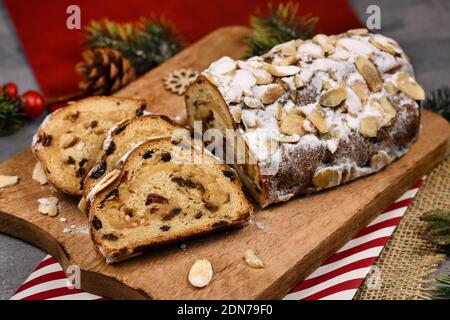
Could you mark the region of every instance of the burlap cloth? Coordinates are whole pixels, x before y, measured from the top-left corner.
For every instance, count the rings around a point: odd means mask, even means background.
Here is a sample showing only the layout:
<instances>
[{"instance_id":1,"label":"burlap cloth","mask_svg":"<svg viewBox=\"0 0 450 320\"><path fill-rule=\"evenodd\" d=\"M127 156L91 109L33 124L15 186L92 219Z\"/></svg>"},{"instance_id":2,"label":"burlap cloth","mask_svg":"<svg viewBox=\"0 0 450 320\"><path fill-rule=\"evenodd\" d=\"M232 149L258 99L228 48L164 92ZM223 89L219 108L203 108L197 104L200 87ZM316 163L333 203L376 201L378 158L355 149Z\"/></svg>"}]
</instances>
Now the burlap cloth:
<instances>
[{"instance_id":1,"label":"burlap cloth","mask_svg":"<svg viewBox=\"0 0 450 320\"><path fill-rule=\"evenodd\" d=\"M359 300L392 299L430 299L429 295L425 290L430 284L430 274L436 271L438 264L447 258L446 256L438 252L436 247L422 238L421 235L425 227L425 223L419 220L420 216L425 212L435 209L450 209L450 156L438 166L427 178L424 186L420 190L379 257L375 266L371 271L365 281L356 294L354 299Z\"/></svg>"}]
</instances>

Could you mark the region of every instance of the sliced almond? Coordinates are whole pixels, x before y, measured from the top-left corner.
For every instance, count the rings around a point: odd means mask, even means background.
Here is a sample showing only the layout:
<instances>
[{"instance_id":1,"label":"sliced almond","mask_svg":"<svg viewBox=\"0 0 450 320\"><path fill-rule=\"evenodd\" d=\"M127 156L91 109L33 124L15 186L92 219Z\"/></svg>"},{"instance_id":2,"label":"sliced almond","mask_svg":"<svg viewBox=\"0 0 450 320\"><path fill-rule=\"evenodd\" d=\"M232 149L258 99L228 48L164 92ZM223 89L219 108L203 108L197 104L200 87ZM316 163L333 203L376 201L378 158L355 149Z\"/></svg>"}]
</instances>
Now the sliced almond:
<instances>
[{"instance_id":1,"label":"sliced almond","mask_svg":"<svg viewBox=\"0 0 450 320\"><path fill-rule=\"evenodd\" d=\"M304 123L303 121L303 126L304 130L308 132L313 133L317 132L317 129L315 127L309 120L305 119Z\"/></svg>"},{"instance_id":2,"label":"sliced almond","mask_svg":"<svg viewBox=\"0 0 450 320\"><path fill-rule=\"evenodd\" d=\"M296 66L276 66L271 64L265 63L264 66L265 70L274 76L279 77L291 76L296 74L300 72L300 68Z\"/></svg>"},{"instance_id":3,"label":"sliced almond","mask_svg":"<svg viewBox=\"0 0 450 320\"><path fill-rule=\"evenodd\" d=\"M361 132L364 136L369 137L376 137L378 131L380 127L380 119L375 116L370 115L363 117L361 120Z\"/></svg>"},{"instance_id":4,"label":"sliced almond","mask_svg":"<svg viewBox=\"0 0 450 320\"><path fill-rule=\"evenodd\" d=\"M327 92L320 97L319 101L322 106L327 107L336 107L340 105L347 97L347 93L344 87L339 87L338 88L332 89Z\"/></svg>"},{"instance_id":5,"label":"sliced almond","mask_svg":"<svg viewBox=\"0 0 450 320\"><path fill-rule=\"evenodd\" d=\"M396 111L386 96L382 96L380 99L381 106L384 112L393 118L394 117L396 116Z\"/></svg>"},{"instance_id":6,"label":"sliced almond","mask_svg":"<svg viewBox=\"0 0 450 320\"><path fill-rule=\"evenodd\" d=\"M272 138L276 141L282 142L285 143L295 143L299 141L300 140L300 136L298 135L290 135L278 134L280 135L276 135Z\"/></svg>"},{"instance_id":7,"label":"sliced almond","mask_svg":"<svg viewBox=\"0 0 450 320\"><path fill-rule=\"evenodd\" d=\"M336 186L340 184L341 177L340 172L333 168L322 168L324 169L319 169L316 173L313 179L313 183L316 187L323 188L328 188Z\"/></svg>"},{"instance_id":8,"label":"sliced almond","mask_svg":"<svg viewBox=\"0 0 450 320\"><path fill-rule=\"evenodd\" d=\"M297 61L297 57L294 53L294 55L284 57L280 59L277 59L273 61L273 64L277 66L289 66L293 64Z\"/></svg>"},{"instance_id":9,"label":"sliced almond","mask_svg":"<svg viewBox=\"0 0 450 320\"><path fill-rule=\"evenodd\" d=\"M12 176L0 175L0 188L12 186L16 185L19 181L19 177L17 176Z\"/></svg>"},{"instance_id":10,"label":"sliced almond","mask_svg":"<svg viewBox=\"0 0 450 320\"><path fill-rule=\"evenodd\" d=\"M269 85L264 93L262 94L261 99L262 103L267 104L271 104L273 103L285 92L282 86L278 84L272 84L274 85Z\"/></svg>"},{"instance_id":11,"label":"sliced almond","mask_svg":"<svg viewBox=\"0 0 450 320\"><path fill-rule=\"evenodd\" d=\"M371 44L377 48L388 53L392 55L397 55L401 54L401 51L396 47L388 42L389 41L380 35L375 35L377 36L374 36L369 39L369 43Z\"/></svg>"},{"instance_id":12,"label":"sliced almond","mask_svg":"<svg viewBox=\"0 0 450 320\"><path fill-rule=\"evenodd\" d=\"M368 100L370 95L370 91L365 82L360 81L356 81L352 83L351 86L352 89L359 98L362 104L366 104Z\"/></svg>"},{"instance_id":13,"label":"sliced almond","mask_svg":"<svg viewBox=\"0 0 450 320\"><path fill-rule=\"evenodd\" d=\"M328 81L325 80L322 84L322 89L327 90L333 89L332 88L332 84Z\"/></svg>"},{"instance_id":14,"label":"sliced almond","mask_svg":"<svg viewBox=\"0 0 450 320\"><path fill-rule=\"evenodd\" d=\"M217 87L220 83L219 82L211 73L207 72L208 73L204 74L205 78L212 84Z\"/></svg>"},{"instance_id":15,"label":"sliced almond","mask_svg":"<svg viewBox=\"0 0 450 320\"><path fill-rule=\"evenodd\" d=\"M397 84L399 88L402 92L410 97L415 100L424 100L425 98L425 93L422 87L412 78L405 72L400 72L397 77Z\"/></svg>"},{"instance_id":16,"label":"sliced almond","mask_svg":"<svg viewBox=\"0 0 450 320\"><path fill-rule=\"evenodd\" d=\"M47 177L45 173L44 169L41 163L39 162L37 162L32 175L32 179L38 182L39 182L40 185L44 185L48 183Z\"/></svg>"},{"instance_id":17,"label":"sliced almond","mask_svg":"<svg viewBox=\"0 0 450 320\"><path fill-rule=\"evenodd\" d=\"M259 85L272 83L273 79L272 75L265 70L263 69L255 69L257 70L252 70L254 77L255 75L256 83Z\"/></svg>"},{"instance_id":18,"label":"sliced almond","mask_svg":"<svg viewBox=\"0 0 450 320\"><path fill-rule=\"evenodd\" d=\"M222 74L227 74L232 72L236 70L237 65L236 61L230 58L225 56L215 62L211 64L210 69L213 73Z\"/></svg>"},{"instance_id":19,"label":"sliced almond","mask_svg":"<svg viewBox=\"0 0 450 320\"><path fill-rule=\"evenodd\" d=\"M373 63L368 59L359 55L355 60L355 65L357 69L361 74L367 83L371 91L375 92L379 92L383 86L383 82L379 73L377 69Z\"/></svg>"},{"instance_id":20,"label":"sliced almond","mask_svg":"<svg viewBox=\"0 0 450 320\"><path fill-rule=\"evenodd\" d=\"M281 120L280 127L280 131L285 134L291 135L296 134L301 135L301 136L306 134L305 130L303 128L303 123L304 119L302 116L294 114L288 114Z\"/></svg>"},{"instance_id":21,"label":"sliced almond","mask_svg":"<svg viewBox=\"0 0 450 320\"><path fill-rule=\"evenodd\" d=\"M295 39L284 44L281 48L281 53L285 56L295 56L297 51L297 42Z\"/></svg>"},{"instance_id":22,"label":"sliced almond","mask_svg":"<svg viewBox=\"0 0 450 320\"><path fill-rule=\"evenodd\" d=\"M333 45L329 44L321 44L320 46L324 53L328 55L330 55L334 53L335 49L335 47Z\"/></svg>"},{"instance_id":23,"label":"sliced almond","mask_svg":"<svg viewBox=\"0 0 450 320\"><path fill-rule=\"evenodd\" d=\"M196 260L190 269L188 277L189 282L195 287L199 288L203 288L209 284L212 278L213 274L211 263L206 259L200 259Z\"/></svg>"},{"instance_id":24,"label":"sliced almond","mask_svg":"<svg viewBox=\"0 0 450 320\"><path fill-rule=\"evenodd\" d=\"M368 34L368 29L366 28L354 28L356 29L351 29L346 32L351 35L356 35L361 36L359 35L364 35Z\"/></svg>"},{"instance_id":25,"label":"sliced almond","mask_svg":"<svg viewBox=\"0 0 450 320\"><path fill-rule=\"evenodd\" d=\"M251 97L245 97L244 100L245 105L249 107L250 108L254 109L263 107L263 105L261 101L255 98Z\"/></svg>"},{"instance_id":26,"label":"sliced almond","mask_svg":"<svg viewBox=\"0 0 450 320\"><path fill-rule=\"evenodd\" d=\"M78 208L83 214L87 215L88 211L88 205L86 200L83 196L78 203Z\"/></svg>"},{"instance_id":27,"label":"sliced almond","mask_svg":"<svg viewBox=\"0 0 450 320\"><path fill-rule=\"evenodd\" d=\"M281 120L283 112L283 108L281 104L281 103L278 102L276 105L276 115L275 115L277 120Z\"/></svg>"},{"instance_id":28,"label":"sliced almond","mask_svg":"<svg viewBox=\"0 0 450 320\"><path fill-rule=\"evenodd\" d=\"M293 79L294 80L294 84L296 88L300 88L304 86L304 84L299 74L296 74Z\"/></svg>"},{"instance_id":29,"label":"sliced almond","mask_svg":"<svg viewBox=\"0 0 450 320\"><path fill-rule=\"evenodd\" d=\"M329 131L329 127L327 126L324 118L321 114L317 109L313 109L313 110L307 113L306 116L309 121L322 133L326 133Z\"/></svg>"},{"instance_id":30,"label":"sliced almond","mask_svg":"<svg viewBox=\"0 0 450 320\"><path fill-rule=\"evenodd\" d=\"M398 88L394 85L395 84L391 82L387 82L386 84L385 82L385 88L388 93L393 95L397 93L398 92Z\"/></svg>"},{"instance_id":31,"label":"sliced almond","mask_svg":"<svg viewBox=\"0 0 450 320\"><path fill-rule=\"evenodd\" d=\"M57 215L58 213L58 205L59 199L55 197L50 197L48 198L42 198L37 200L39 205L38 210L41 214L52 216L52 217Z\"/></svg>"},{"instance_id":32,"label":"sliced almond","mask_svg":"<svg viewBox=\"0 0 450 320\"><path fill-rule=\"evenodd\" d=\"M376 171L375 172L380 170L387 165L392 162L392 159L385 151L381 150L376 154L371 157L370 165L371 165L372 170Z\"/></svg>"},{"instance_id":33,"label":"sliced almond","mask_svg":"<svg viewBox=\"0 0 450 320\"><path fill-rule=\"evenodd\" d=\"M255 269L261 269L265 267L265 266L261 259L255 255L255 253L251 250L249 249L245 251L244 255L244 259L248 266Z\"/></svg>"},{"instance_id":34,"label":"sliced almond","mask_svg":"<svg viewBox=\"0 0 450 320\"><path fill-rule=\"evenodd\" d=\"M312 41L319 45L327 44L329 43L329 39L327 35L323 34L316 34L312 39Z\"/></svg>"}]
</instances>

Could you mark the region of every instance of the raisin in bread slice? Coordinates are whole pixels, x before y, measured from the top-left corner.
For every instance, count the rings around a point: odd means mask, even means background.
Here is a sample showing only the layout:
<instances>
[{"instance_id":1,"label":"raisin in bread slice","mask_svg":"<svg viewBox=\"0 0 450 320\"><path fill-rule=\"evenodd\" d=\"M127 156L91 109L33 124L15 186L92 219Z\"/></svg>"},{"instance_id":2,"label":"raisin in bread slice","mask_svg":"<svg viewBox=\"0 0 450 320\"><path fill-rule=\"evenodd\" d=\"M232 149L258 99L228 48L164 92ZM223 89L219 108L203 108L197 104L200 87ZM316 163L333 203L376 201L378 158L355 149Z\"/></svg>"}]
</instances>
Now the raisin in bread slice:
<instances>
[{"instance_id":1,"label":"raisin in bread slice","mask_svg":"<svg viewBox=\"0 0 450 320\"><path fill-rule=\"evenodd\" d=\"M244 195L239 181L234 171L205 150L202 163L190 161L194 157L201 157L201 151L189 145L184 145L184 150L173 143L171 138L163 137L148 140L140 144L131 151L119 170L113 170L96 185L87 197L92 238L96 246L109 263L116 262L140 253L145 250L224 229L244 225L250 218L253 208Z\"/></svg>"},{"instance_id":2,"label":"raisin in bread slice","mask_svg":"<svg viewBox=\"0 0 450 320\"><path fill-rule=\"evenodd\" d=\"M102 149L103 142L107 132L112 127L119 121L142 115L146 108L145 100L113 97L90 97L71 104L49 115L40 127L33 140L32 149L35 156L42 164L49 182L63 192L77 196L82 194L82 188L81 183L86 175L95 163L97 156Z\"/></svg>"},{"instance_id":3,"label":"raisin in bread slice","mask_svg":"<svg viewBox=\"0 0 450 320\"><path fill-rule=\"evenodd\" d=\"M133 119L125 120L110 129L103 143L103 148L98 157L96 163L86 177L83 183L84 187L83 193L85 198L96 184L106 175L113 170L119 167L123 156L137 143L152 137L167 136L172 136L172 134L176 134L176 130L187 131L187 130L173 121L168 116L152 114Z\"/></svg>"}]
</instances>

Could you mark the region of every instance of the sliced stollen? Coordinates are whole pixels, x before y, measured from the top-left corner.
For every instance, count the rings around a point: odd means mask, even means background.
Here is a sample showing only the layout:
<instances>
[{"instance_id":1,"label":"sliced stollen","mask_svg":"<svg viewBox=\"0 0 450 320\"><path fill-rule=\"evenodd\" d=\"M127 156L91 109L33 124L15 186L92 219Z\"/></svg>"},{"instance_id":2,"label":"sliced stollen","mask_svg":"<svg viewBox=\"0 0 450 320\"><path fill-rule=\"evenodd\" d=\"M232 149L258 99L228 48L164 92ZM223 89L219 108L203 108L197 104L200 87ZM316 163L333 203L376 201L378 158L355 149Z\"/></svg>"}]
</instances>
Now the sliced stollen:
<instances>
[{"instance_id":1,"label":"sliced stollen","mask_svg":"<svg viewBox=\"0 0 450 320\"><path fill-rule=\"evenodd\" d=\"M124 155L137 143L152 137L171 136L176 130L185 131L187 130L173 121L169 117L162 115L153 114L122 121L109 130L103 144L103 149L99 154L97 162L90 171L83 182L83 193L85 198L94 186L106 175L113 170L118 168Z\"/></svg>"},{"instance_id":2,"label":"sliced stollen","mask_svg":"<svg viewBox=\"0 0 450 320\"><path fill-rule=\"evenodd\" d=\"M95 163L98 154L102 149L103 142L107 132L112 127L119 121L143 115L146 108L146 100L112 97L90 97L71 104L50 114L42 124L33 139L32 149L35 156L41 163L50 183L63 192L77 196L82 195L81 183L86 175Z\"/></svg>"},{"instance_id":3,"label":"sliced stollen","mask_svg":"<svg viewBox=\"0 0 450 320\"><path fill-rule=\"evenodd\" d=\"M233 152L247 155L245 163L236 162L234 166L249 194L263 207L277 202L286 201L295 196L334 187L380 170L407 152L419 133L420 121L420 106L418 101L424 99L425 92L414 79L413 69L407 56L394 40L378 34L370 34L367 30L357 29L342 34L327 36L320 33L310 40L294 40L276 46L262 56L256 56L244 61L236 61L226 56L213 63L191 85L185 94L188 119L191 127L196 128L193 122L200 121L204 130L212 128L221 130L225 134L227 129L233 129L244 143L232 146Z\"/></svg>"},{"instance_id":4,"label":"sliced stollen","mask_svg":"<svg viewBox=\"0 0 450 320\"><path fill-rule=\"evenodd\" d=\"M249 220L253 210L251 205L243 194L240 183L234 171L205 150L201 163L190 161L195 157L202 157L202 152L188 144L180 144L167 137L160 137L142 142L130 152L120 169L114 170L104 177L92 190L88 196L90 225L93 242L109 263L116 262L140 253L148 249L228 228L242 226Z\"/></svg>"}]
</instances>

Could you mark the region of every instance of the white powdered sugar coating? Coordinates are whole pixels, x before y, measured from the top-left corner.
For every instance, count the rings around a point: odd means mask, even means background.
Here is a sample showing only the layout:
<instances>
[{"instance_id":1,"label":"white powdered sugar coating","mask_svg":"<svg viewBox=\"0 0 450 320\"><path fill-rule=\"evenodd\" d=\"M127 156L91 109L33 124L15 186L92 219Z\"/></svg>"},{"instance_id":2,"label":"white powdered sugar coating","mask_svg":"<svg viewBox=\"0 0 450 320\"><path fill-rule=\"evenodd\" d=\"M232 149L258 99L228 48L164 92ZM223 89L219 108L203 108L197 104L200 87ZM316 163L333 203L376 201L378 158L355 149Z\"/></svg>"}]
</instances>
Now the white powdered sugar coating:
<instances>
[{"instance_id":1,"label":"white powdered sugar coating","mask_svg":"<svg viewBox=\"0 0 450 320\"><path fill-rule=\"evenodd\" d=\"M245 61L236 61L228 57L218 60L202 73L220 92L229 108L235 122L241 130L251 152L256 158L261 169L280 154L271 152L271 141L285 134L281 132L281 119L292 113L296 113L304 118L303 127L305 131L301 134L292 134L281 140L281 148L287 158L281 161L279 170L284 171L292 163L301 163L301 159L289 159L292 150L325 148L332 154L338 151L341 143L356 135L362 136L364 128L361 124L369 118L381 123L388 122L376 129L388 126L392 123L379 101L386 99L395 105L395 125L390 128L391 137L405 128L412 109L419 113L419 105L410 97L398 89L397 78L400 72L405 72L413 79L413 69L408 58L395 41L381 35L348 32L335 36L320 35L305 41L297 40L278 45L261 57L253 57ZM367 79L355 65L363 58L370 61L378 72L383 83L381 88L375 90L367 83ZM344 87L346 95L345 100L336 107L322 106L320 99L326 92ZM371 168L360 168L343 154L343 162L336 170L340 172L351 169L355 177L373 172ZM294 195L285 190L271 190L271 197L285 199ZM317 114L322 118L324 129L316 131L317 124ZM399 150L389 150L389 156L398 157ZM397 91L388 90L386 84L394 85ZM367 88L363 92L360 84Z\"/></svg>"}]
</instances>

